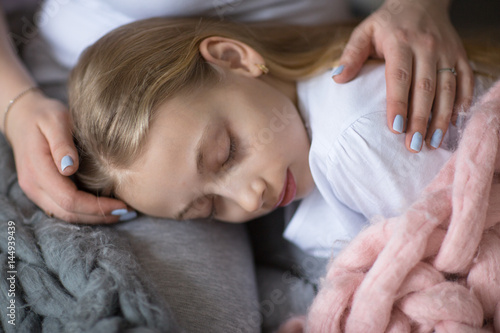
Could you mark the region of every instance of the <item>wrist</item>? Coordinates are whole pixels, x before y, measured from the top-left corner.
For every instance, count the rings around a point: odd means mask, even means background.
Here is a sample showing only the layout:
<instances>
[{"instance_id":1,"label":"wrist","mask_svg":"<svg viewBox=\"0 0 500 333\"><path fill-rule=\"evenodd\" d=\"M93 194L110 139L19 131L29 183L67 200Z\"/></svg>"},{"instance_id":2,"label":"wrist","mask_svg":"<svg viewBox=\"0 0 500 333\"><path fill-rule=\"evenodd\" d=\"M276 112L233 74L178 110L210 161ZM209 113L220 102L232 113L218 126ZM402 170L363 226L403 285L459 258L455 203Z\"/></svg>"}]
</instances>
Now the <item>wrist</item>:
<instances>
[{"instance_id":1,"label":"wrist","mask_svg":"<svg viewBox=\"0 0 500 333\"><path fill-rule=\"evenodd\" d=\"M10 142L7 131L7 122L9 115L12 111L11 111L17 103L18 104L24 98L26 98L26 95L35 93L39 91L40 91L38 87L39 86L34 85L23 89L8 102L3 112L2 117L2 128L5 138Z\"/></svg>"},{"instance_id":2,"label":"wrist","mask_svg":"<svg viewBox=\"0 0 500 333\"><path fill-rule=\"evenodd\" d=\"M9 106L14 99L20 94L29 88L37 85L34 81L27 78L26 79L20 76L7 75L11 73L6 73L5 77L1 71L2 75L2 80L4 79L9 82L9 85L6 85L6 89L0 90L0 131L5 132L4 119L7 109L7 108L11 108L14 106ZM14 103L17 104L17 101Z\"/></svg>"},{"instance_id":3,"label":"wrist","mask_svg":"<svg viewBox=\"0 0 500 333\"><path fill-rule=\"evenodd\" d=\"M18 60L14 54L8 50L2 50L0 58L0 73L2 73L0 80L0 85L4 87L0 92L0 127L3 132L3 117L5 109L11 100L15 98L19 94L30 87L37 85L35 81L24 67Z\"/></svg>"}]
</instances>

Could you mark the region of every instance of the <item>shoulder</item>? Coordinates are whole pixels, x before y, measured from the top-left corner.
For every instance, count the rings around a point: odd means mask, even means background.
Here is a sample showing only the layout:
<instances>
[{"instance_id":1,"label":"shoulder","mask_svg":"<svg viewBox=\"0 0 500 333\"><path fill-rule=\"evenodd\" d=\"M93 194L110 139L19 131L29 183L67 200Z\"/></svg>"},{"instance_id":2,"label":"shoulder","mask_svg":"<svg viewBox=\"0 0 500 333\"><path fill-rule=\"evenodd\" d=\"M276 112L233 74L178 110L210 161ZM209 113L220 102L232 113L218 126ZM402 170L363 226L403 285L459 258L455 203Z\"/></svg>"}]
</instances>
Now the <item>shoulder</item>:
<instances>
[{"instance_id":1,"label":"shoulder","mask_svg":"<svg viewBox=\"0 0 500 333\"><path fill-rule=\"evenodd\" d=\"M348 124L338 134L334 140L330 141L328 145L312 144L309 157L311 168L314 175L321 179L323 193L327 192L331 195L339 198L344 196L339 194L339 188L344 188L360 187L360 183L366 181L370 183L379 181L390 174L395 177L402 176L407 176L407 171L405 166L415 158L422 158L425 154L413 154L407 151L404 144L404 134L396 135L389 130L386 125L386 110L377 110L358 117Z\"/></svg>"},{"instance_id":2,"label":"shoulder","mask_svg":"<svg viewBox=\"0 0 500 333\"><path fill-rule=\"evenodd\" d=\"M348 83L342 84L335 83L328 72L298 83L297 88L299 104L299 108L306 123L310 129L313 142L324 141L331 143L337 140L338 136L358 120L366 117L375 112L386 112L385 66L381 63L366 64L357 77Z\"/></svg>"}]
</instances>

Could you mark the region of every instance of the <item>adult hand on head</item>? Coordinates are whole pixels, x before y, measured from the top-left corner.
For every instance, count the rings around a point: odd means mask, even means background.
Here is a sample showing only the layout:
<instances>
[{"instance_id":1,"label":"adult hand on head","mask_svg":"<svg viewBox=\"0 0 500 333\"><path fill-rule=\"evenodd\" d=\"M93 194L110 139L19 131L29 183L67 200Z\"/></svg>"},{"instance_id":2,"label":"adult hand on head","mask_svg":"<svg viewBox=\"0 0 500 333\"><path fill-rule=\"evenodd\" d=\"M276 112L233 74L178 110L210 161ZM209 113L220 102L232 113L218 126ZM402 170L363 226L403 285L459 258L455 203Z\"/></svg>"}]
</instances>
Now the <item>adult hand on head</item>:
<instances>
[{"instance_id":1,"label":"adult hand on head","mask_svg":"<svg viewBox=\"0 0 500 333\"><path fill-rule=\"evenodd\" d=\"M438 148L451 120L456 123L457 110L469 107L472 99L474 81L473 74L461 41L449 19L448 12L449 0L387 0L380 8L362 22L354 31L341 57L340 64L345 66L341 74L334 76L336 83L344 83L355 77L368 57L383 58L386 63L387 97L387 120L389 128L395 133L403 132L406 124L406 138L405 142L407 149L413 152L420 151L423 137L430 148ZM432 120L427 130L428 120L432 113ZM452 68L456 69L456 75L452 72Z\"/></svg>"},{"instance_id":2,"label":"adult hand on head","mask_svg":"<svg viewBox=\"0 0 500 333\"><path fill-rule=\"evenodd\" d=\"M35 90L18 99L9 110L5 125L5 132L13 148L18 176L19 185L30 199L48 214L69 222L87 223L91 224L116 222L122 217L130 217L130 214L121 216L111 215L112 211L119 210L118 213L125 213L126 205L121 201L104 197L97 197L89 193L79 190L69 177L78 170L78 154L73 142L68 110L61 102L46 97L40 92Z\"/></svg>"}]
</instances>

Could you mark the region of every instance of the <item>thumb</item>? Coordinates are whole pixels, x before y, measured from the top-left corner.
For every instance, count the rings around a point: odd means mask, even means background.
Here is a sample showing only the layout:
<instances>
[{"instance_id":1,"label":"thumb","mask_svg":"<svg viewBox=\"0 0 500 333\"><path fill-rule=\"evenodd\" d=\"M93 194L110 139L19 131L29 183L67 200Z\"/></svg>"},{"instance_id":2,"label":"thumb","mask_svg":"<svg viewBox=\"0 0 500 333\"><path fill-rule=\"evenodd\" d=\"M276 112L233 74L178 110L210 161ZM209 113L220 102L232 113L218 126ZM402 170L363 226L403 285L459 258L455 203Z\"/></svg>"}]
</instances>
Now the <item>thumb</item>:
<instances>
[{"instance_id":1,"label":"thumb","mask_svg":"<svg viewBox=\"0 0 500 333\"><path fill-rule=\"evenodd\" d=\"M73 141L73 137L71 131L69 116L67 112L60 112L51 124L46 124L45 129L41 128L42 133L45 137L48 143L53 160L56 166L61 174L67 176L74 174L78 168L78 153Z\"/></svg>"},{"instance_id":2,"label":"thumb","mask_svg":"<svg viewBox=\"0 0 500 333\"><path fill-rule=\"evenodd\" d=\"M372 40L373 32L369 24L360 25L353 31L345 48L341 56L339 63L340 65L334 73L333 78L337 83L344 83L349 81L355 77L359 72L361 68L372 52Z\"/></svg>"}]
</instances>

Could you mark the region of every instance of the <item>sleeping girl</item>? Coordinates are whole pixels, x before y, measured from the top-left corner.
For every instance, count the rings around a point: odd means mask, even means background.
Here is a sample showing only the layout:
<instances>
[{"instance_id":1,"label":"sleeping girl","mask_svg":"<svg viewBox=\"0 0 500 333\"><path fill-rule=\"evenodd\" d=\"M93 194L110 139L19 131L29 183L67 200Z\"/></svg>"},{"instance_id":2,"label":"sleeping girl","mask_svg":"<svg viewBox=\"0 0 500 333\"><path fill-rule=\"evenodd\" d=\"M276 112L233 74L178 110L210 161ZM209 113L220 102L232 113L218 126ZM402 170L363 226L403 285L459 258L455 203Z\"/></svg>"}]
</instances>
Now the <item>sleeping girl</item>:
<instances>
[{"instance_id":1,"label":"sleeping girl","mask_svg":"<svg viewBox=\"0 0 500 333\"><path fill-rule=\"evenodd\" d=\"M438 129L426 143L418 132L412 137L411 146L418 155L407 151L403 143L404 135L394 136L386 126L386 101L384 63L368 63L356 79L345 85L336 85L332 79L333 60L339 57L350 27L339 27L335 36L330 29L240 25L231 22L194 19L157 19L135 22L112 31L86 50L71 75L69 89L70 110L74 124L74 135L82 152L78 180L87 190L103 195L114 195L144 214L181 220L211 218L228 222L245 222L301 200L284 234L302 248L318 256L327 256L351 239L376 215L390 217L402 213L432 179L450 157L457 138L454 127L445 134ZM442 86L455 88L456 73L451 63L436 69L436 78ZM395 126L402 127L405 121L398 118Z\"/></svg>"}]
</instances>

